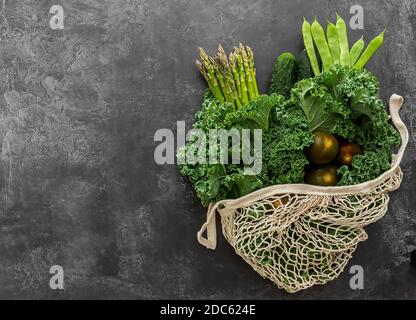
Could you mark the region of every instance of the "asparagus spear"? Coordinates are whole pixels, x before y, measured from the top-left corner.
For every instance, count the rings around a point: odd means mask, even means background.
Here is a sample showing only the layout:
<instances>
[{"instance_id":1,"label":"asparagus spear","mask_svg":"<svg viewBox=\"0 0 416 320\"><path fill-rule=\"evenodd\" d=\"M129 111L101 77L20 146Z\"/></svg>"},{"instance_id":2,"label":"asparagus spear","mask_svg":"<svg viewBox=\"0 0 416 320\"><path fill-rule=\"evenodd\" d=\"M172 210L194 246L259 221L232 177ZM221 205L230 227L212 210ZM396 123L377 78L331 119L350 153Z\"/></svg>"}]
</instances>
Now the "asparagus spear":
<instances>
[{"instance_id":1,"label":"asparagus spear","mask_svg":"<svg viewBox=\"0 0 416 320\"><path fill-rule=\"evenodd\" d=\"M240 51L244 65L246 81L247 83L248 94L250 101L256 98L254 91L253 82L252 76L250 70L250 65L248 56L245 48L241 42L240 45Z\"/></svg>"},{"instance_id":2,"label":"asparagus spear","mask_svg":"<svg viewBox=\"0 0 416 320\"><path fill-rule=\"evenodd\" d=\"M240 43L239 47L235 47L233 51L228 58L224 48L219 44L215 57L209 57L202 48L199 49L200 59L196 61L196 65L199 70L206 81L213 94L220 103L226 102L231 103L234 107L239 108L246 105L259 95L256 77L256 72L253 52L251 48Z\"/></svg>"},{"instance_id":3,"label":"asparagus spear","mask_svg":"<svg viewBox=\"0 0 416 320\"><path fill-rule=\"evenodd\" d=\"M230 60L230 67L232 71L235 84L240 103L243 104L242 88L241 84L240 77L238 70L238 64L236 55L232 52L230 55L229 62Z\"/></svg>"},{"instance_id":4,"label":"asparagus spear","mask_svg":"<svg viewBox=\"0 0 416 320\"><path fill-rule=\"evenodd\" d=\"M221 45L219 45L216 56L216 59L220 67L220 71L225 79L228 92L229 96L233 98L234 105L238 108L242 107L241 106L241 103L238 95L238 91L234 80L233 73L230 66L227 55Z\"/></svg>"},{"instance_id":5,"label":"asparagus spear","mask_svg":"<svg viewBox=\"0 0 416 320\"><path fill-rule=\"evenodd\" d=\"M196 63L197 67L207 82L209 87L215 98L219 100L221 102L219 103L224 103L224 98L220 89L218 83L216 79L210 76L210 75L205 67L200 61L196 60Z\"/></svg>"},{"instance_id":6,"label":"asparagus spear","mask_svg":"<svg viewBox=\"0 0 416 320\"><path fill-rule=\"evenodd\" d=\"M250 70L253 81L254 92L256 97L260 96L259 95L258 87L257 82L256 75L256 71L254 58L254 54L251 48L247 46L246 47L246 48L249 59Z\"/></svg>"},{"instance_id":7,"label":"asparagus spear","mask_svg":"<svg viewBox=\"0 0 416 320\"><path fill-rule=\"evenodd\" d=\"M199 48L200 56L202 62L200 63L204 66L206 73L207 77L211 83L213 95L222 103L226 101L216 77L215 72L213 65L212 65L209 57L206 53L202 48Z\"/></svg>"},{"instance_id":8,"label":"asparagus spear","mask_svg":"<svg viewBox=\"0 0 416 320\"><path fill-rule=\"evenodd\" d=\"M234 50L237 60L238 70L240 78L242 94L242 99L243 105L245 105L249 103L248 91L246 83L246 77L244 67L243 59L241 54L239 48L236 47Z\"/></svg>"},{"instance_id":9,"label":"asparagus spear","mask_svg":"<svg viewBox=\"0 0 416 320\"><path fill-rule=\"evenodd\" d=\"M223 86L225 91L226 101L233 104L234 106L234 99L231 86L228 79L227 74L228 59L222 46L220 45L219 44L214 60L218 69L217 69L219 73L219 77L223 82Z\"/></svg>"},{"instance_id":10,"label":"asparagus spear","mask_svg":"<svg viewBox=\"0 0 416 320\"><path fill-rule=\"evenodd\" d=\"M229 91L224 80L224 78L222 74L218 65L214 59L210 57L209 59L211 64L213 68L220 87L224 97L225 101L225 102L229 102L232 103L232 100L230 96L229 95Z\"/></svg>"}]
</instances>

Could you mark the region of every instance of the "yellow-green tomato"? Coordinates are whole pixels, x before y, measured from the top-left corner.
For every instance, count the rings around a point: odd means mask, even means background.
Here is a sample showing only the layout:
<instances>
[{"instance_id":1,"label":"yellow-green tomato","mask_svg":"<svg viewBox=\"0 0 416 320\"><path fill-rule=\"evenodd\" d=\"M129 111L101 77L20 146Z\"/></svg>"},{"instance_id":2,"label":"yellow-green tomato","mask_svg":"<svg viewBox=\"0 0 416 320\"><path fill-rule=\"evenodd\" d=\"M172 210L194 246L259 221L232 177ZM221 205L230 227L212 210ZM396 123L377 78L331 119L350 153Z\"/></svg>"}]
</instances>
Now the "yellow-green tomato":
<instances>
[{"instance_id":1,"label":"yellow-green tomato","mask_svg":"<svg viewBox=\"0 0 416 320\"><path fill-rule=\"evenodd\" d=\"M336 138L332 135L328 133L322 131L318 131L314 133L315 138L315 142L307 149L307 156L310 161L315 164L321 165L330 163L337 157L339 150L339 144Z\"/></svg>"},{"instance_id":2,"label":"yellow-green tomato","mask_svg":"<svg viewBox=\"0 0 416 320\"><path fill-rule=\"evenodd\" d=\"M337 159L337 163L342 166L343 165L351 166L352 162L354 156L362 153L360 146L354 143L346 142L342 142L340 145L340 150Z\"/></svg>"},{"instance_id":3,"label":"yellow-green tomato","mask_svg":"<svg viewBox=\"0 0 416 320\"><path fill-rule=\"evenodd\" d=\"M338 168L334 165L327 165L320 167L311 169L306 172L305 178L305 182L308 184L319 186L336 186L338 182L337 169Z\"/></svg>"}]
</instances>

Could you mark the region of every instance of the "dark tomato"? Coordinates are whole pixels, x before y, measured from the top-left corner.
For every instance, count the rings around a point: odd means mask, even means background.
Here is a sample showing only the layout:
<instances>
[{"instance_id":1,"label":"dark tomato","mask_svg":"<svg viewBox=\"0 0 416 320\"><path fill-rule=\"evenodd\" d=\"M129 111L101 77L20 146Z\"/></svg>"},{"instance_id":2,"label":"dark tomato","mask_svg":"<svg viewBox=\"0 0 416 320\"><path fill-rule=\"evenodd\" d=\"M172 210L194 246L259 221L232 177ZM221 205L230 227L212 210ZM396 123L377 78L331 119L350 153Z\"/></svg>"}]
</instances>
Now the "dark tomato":
<instances>
[{"instance_id":1,"label":"dark tomato","mask_svg":"<svg viewBox=\"0 0 416 320\"><path fill-rule=\"evenodd\" d=\"M328 165L320 167L311 169L309 169L306 173L305 178L305 182L308 184L319 186L336 186L338 182L337 169L338 168L334 165Z\"/></svg>"},{"instance_id":2,"label":"dark tomato","mask_svg":"<svg viewBox=\"0 0 416 320\"><path fill-rule=\"evenodd\" d=\"M316 131L314 135L315 135L315 142L307 150L307 156L310 161L315 164L321 165L322 164L327 164L335 159L339 151L339 143L333 135L320 131Z\"/></svg>"},{"instance_id":3,"label":"dark tomato","mask_svg":"<svg viewBox=\"0 0 416 320\"><path fill-rule=\"evenodd\" d=\"M287 204L288 204L289 201L289 197L288 196L284 196L284 197L278 199L273 202L273 205L276 209Z\"/></svg>"},{"instance_id":4,"label":"dark tomato","mask_svg":"<svg viewBox=\"0 0 416 320\"><path fill-rule=\"evenodd\" d=\"M342 166L343 165L351 166L352 162L354 156L357 155L361 154L362 152L361 148L357 144L348 142L342 142L340 145L340 150L337 159L337 163Z\"/></svg>"}]
</instances>

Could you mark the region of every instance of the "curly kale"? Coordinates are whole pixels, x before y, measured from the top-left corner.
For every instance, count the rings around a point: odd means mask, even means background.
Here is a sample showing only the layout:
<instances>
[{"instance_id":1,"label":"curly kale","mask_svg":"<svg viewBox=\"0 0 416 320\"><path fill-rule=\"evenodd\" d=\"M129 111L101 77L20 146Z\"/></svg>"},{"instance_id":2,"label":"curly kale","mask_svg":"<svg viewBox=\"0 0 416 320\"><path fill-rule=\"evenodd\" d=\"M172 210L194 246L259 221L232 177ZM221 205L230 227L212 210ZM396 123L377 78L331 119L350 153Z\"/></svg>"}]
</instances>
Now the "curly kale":
<instances>
[{"instance_id":1,"label":"curly kale","mask_svg":"<svg viewBox=\"0 0 416 320\"><path fill-rule=\"evenodd\" d=\"M366 70L358 70L340 65L336 65L328 71L310 80L306 80L314 83L311 92L306 94L307 98L317 96L313 111L321 103L326 104L320 109L333 111L331 122L326 122L328 131L360 145L363 149L363 154L354 157L351 169L345 166L340 168L339 173L341 177L339 185L352 185L362 183L376 178L390 168L392 148L400 143L400 136L393 126L389 122L389 117L382 102L379 97L379 84L376 77ZM306 85L299 82L292 91L292 100L296 101L298 92ZM323 92L328 92L330 97L324 96Z\"/></svg>"},{"instance_id":2,"label":"curly kale","mask_svg":"<svg viewBox=\"0 0 416 320\"><path fill-rule=\"evenodd\" d=\"M224 121L224 127L228 129L234 128L243 129L258 129L267 130L269 126L269 118L270 112L274 106L281 104L284 100L282 96L276 95L269 95L271 96L262 95L248 104L248 105L234 112L227 114Z\"/></svg>"},{"instance_id":3,"label":"curly kale","mask_svg":"<svg viewBox=\"0 0 416 320\"><path fill-rule=\"evenodd\" d=\"M362 147L363 153L354 157L351 167L343 166L339 169L340 180L338 185L353 185L375 179L390 168L392 149L400 143L400 135L389 122L389 117L379 96L379 84L376 77L366 70L356 70L347 66L336 65L328 71L316 77L300 81L293 87L289 100L277 94L259 96L249 104L237 110L230 103L219 103L208 90L205 95L201 111L197 113L194 128L204 131L208 137L210 129L262 129L262 169L259 175L245 175L244 164L218 164L200 163L179 165L179 170L184 176L188 177L203 205L225 199L241 197L263 187L279 184L303 183L305 168L309 163L305 155L305 149L314 142L313 132L318 129L325 130L346 140L357 143ZM184 159L187 152L191 150L198 138L191 138L178 154L178 159ZM204 143L208 148L208 138ZM214 152L220 153L219 147Z\"/></svg>"},{"instance_id":4,"label":"curly kale","mask_svg":"<svg viewBox=\"0 0 416 320\"><path fill-rule=\"evenodd\" d=\"M292 90L291 99L291 103L301 109L302 109L305 116L309 131L313 132L318 129L330 132L335 128L337 119L341 117L346 118L348 117L349 112L348 108L331 94L330 88L318 82L316 78L299 81Z\"/></svg>"},{"instance_id":5,"label":"curly kale","mask_svg":"<svg viewBox=\"0 0 416 320\"><path fill-rule=\"evenodd\" d=\"M196 139L191 138L185 146L178 152L178 159L182 160L185 164L179 165L179 169L182 174L188 178L193 185L197 195L201 200L202 204L207 207L210 203L229 198L237 198L243 196L263 187L263 183L259 177L245 174L243 163L239 164L218 164L200 163L192 164L186 163L186 154L192 147ZM205 147L208 159L209 145L209 131L212 129L222 129L229 130L233 128L240 129L260 129L267 128L269 124L269 117L270 111L275 104L280 102L280 98L276 96L261 96L243 108L235 111L231 104L226 103L220 104L213 96L209 90L205 94L201 111L197 113L194 128L201 130L205 133L207 137ZM221 150L217 147L216 152L219 154Z\"/></svg>"},{"instance_id":6,"label":"curly kale","mask_svg":"<svg viewBox=\"0 0 416 320\"><path fill-rule=\"evenodd\" d=\"M304 115L297 109L287 104L284 98L278 95L260 96L248 105L236 111L232 111L231 105L219 104L209 91L206 92L201 111L197 113L196 120L194 127L208 133L210 129L263 129L262 170L259 175L244 175L244 164L180 164L179 171L190 180L193 185L197 195L204 206L220 200L240 197L266 186L278 183L297 183L303 181L304 167L308 163L302 150L313 142L313 135L308 132ZM178 159L184 159L186 153L195 141L192 138L178 154Z\"/></svg>"},{"instance_id":7,"label":"curly kale","mask_svg":"<svg viewBox=\"0 0 416 320\"><path fill-rule=\"evenodd\" d=\"M351 169L347 166L342 166L338 171L341 177L339 185L352 185L372 180L376 178L386 171L390 169L391 155L391 150L379 150L377 151L367 150L361 155L355 156L353 160Z\"/></svg>"},{"instance_id":8,"label":"curly kale","mask_svg":"<svg viewBox=\"0 0 416 320\"><path fill-rule=\"evenodd\" d=\"M305 167L309 163L305 156L304 149L310 146L315 141L312 133L308 131L307 121L303 112L298 108L289 102L285 102L276 106L271 114L270 127L263 137L263 164L261 178L266 186L278 184L284 184L299 183L303 182L304 177Z\"/></svg>"},{"instance_id":9,"label":"curly kale","mask_svg":"<svg viewBox=\"0 0 416 320\"><path fill-rule=\"evenodd\" d=\"M224 122L225 118L228 114L234 110L233 106L228 103L221 103L212 95L211 91L207 90L204 95L202 106L201 110L196 113L196 120L194 124L194 129L201 129L205 131L212 129L219 129L224 128Z\"/></svg>"}]
</instances>

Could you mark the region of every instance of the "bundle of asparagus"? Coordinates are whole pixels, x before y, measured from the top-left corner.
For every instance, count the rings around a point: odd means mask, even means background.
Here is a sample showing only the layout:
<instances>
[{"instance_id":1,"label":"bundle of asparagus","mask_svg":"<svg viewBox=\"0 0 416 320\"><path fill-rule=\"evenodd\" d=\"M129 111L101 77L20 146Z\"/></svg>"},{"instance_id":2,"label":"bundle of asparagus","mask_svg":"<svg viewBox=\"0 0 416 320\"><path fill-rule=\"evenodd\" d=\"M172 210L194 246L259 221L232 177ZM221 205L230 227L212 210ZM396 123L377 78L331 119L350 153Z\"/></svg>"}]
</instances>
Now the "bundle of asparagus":
<instances>
[{"instance_id":1,"label":"bundle of asparagus","mask_svg":"<svg viewBox=\"0 0 416 320\"><path fill-rule=\"evenodd\" d=\"M213 94L221 103L226 102L230 103L236 108L241 108L259 96L253 52L251 48L240 43L239 47L235 47L229 58L220 44L215 57L211 57L201 48L199 49L200 59L196 61L197 67L207 82L209 87Z\"/></svg>"}]
</instances>

